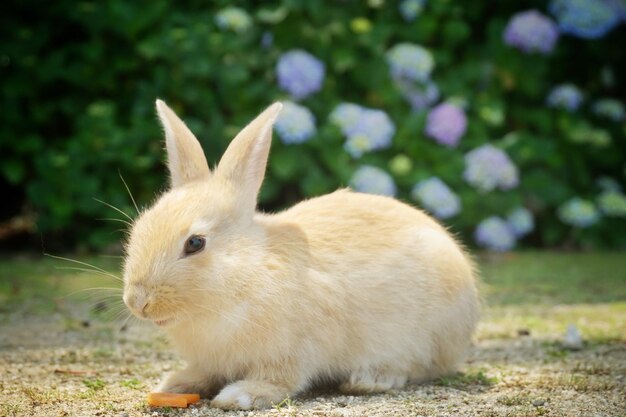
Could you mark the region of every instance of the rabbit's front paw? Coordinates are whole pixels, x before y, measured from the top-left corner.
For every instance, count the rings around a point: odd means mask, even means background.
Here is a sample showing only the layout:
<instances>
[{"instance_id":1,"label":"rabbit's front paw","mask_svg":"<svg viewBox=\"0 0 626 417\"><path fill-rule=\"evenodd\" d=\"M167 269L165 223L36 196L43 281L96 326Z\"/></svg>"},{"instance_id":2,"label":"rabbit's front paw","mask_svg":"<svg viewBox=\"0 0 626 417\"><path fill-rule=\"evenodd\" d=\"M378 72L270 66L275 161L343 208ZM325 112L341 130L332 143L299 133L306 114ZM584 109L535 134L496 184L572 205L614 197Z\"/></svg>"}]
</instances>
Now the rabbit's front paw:
<instances>
[{"instance_id":1,"label":"rabbit's front paw","mask_svg":"<svg viewBox=\"0 0 626 417\"><path fill-rule=\"evenodd\" d=\"M187 369L169 374L164 379L157 387L154 391L158 392L179 393L198 393L203 397L210 397L215 394L216 390L212 379L194 369L187 368Z\"/></svg>"},{"instance_id":2,"label":"rabbit's front paw","mask_svg":"<svg viewBox=\"0 0 626 417\"><path fill-rule=\"evenodd\" d=\"M233 410L237 409L244 410L268 408L274 404L278 404L287 397L289 393L287 389L262 381L244 381L236 382L225 387L221 391L211 402L211 406L227 410Z\"/></svg>"}]
</instances>

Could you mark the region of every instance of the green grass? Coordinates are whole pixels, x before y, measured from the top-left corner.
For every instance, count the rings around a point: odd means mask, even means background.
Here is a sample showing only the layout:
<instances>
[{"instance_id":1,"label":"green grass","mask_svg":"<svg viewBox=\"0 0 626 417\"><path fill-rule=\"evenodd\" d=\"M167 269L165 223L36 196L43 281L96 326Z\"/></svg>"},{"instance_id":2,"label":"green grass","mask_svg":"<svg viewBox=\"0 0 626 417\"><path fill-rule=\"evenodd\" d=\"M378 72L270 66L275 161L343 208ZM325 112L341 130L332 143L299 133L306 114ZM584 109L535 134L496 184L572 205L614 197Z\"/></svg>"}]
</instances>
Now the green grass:
<instances>
[{"instance_id":1,"label":"green grass","mask_svg":"<svg viewBox=\"0 0 626 417\"><path fill-rule=\"evenodd\" d=\"M626 301L626 253L612 252L572 253L544 252L531 251L493 256L485 256L479 259L479 265L484 285L482 292L490 305L531 304L582 304Z\"/></svg>"},{"instance_id":2,"label":"green grass","mask_svg":"<svg viewBox=\"0 0 626 417\"><path fill-rule=\"evenodd\" d=\"M442 377L437 381L438 385L457 388L458 389L466 388L469 386L475 385L490 386L498 382L498 378L487 376L483 370L476 370Z\"/></svg>"},{"instance_id":3,"label":"green grass","mask_svg":"<svg viewBox=\"0 0 626 417\"><path fill-rule=\"evenodd\" d=\"M30 312L39 313L47 313L54 310L58 301L65 299L91 301L101 299L105 294L105 290L86 290L90 288L121 288L121 282L111 277L96 273L72 268L88 269L87 266L71 262L44 256L21 256L10 258L0 258L0 312L13 310L17 306L27 307ZM109 272L119 275L120 258L104 257L75 257L69 256L82 262L88 263Z\"/></svg>"}]
</instances>

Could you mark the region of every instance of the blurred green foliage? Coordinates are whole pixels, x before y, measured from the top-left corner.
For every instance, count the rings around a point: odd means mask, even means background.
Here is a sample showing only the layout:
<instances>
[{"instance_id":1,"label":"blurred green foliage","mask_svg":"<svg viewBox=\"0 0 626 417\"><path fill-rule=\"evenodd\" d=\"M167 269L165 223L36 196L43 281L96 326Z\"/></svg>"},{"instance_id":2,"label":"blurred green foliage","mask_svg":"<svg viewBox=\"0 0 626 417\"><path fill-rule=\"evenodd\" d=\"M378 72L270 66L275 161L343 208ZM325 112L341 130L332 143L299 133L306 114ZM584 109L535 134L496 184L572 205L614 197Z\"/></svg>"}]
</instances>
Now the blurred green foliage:
<instances>
[{"instance_id":1,"label":"blurred green foliage","mask_svg":"<svg viewBox=\"0 0 626 417\"><path fill-rule=\"evenodd\" d=\"M588 112L572 114L546 108L545 95L554 84L574 82L590 96L624 98L624 25L597 42L563 36L552 56L526 55L502 43L502 32L510 16L521 10L547 7L544 1L511 2L431 0L425 12L412 23L402 20L395 1L313 1L235 2L253 17L251 29L241 33L218 29L214 17L217 11L233 3L226 1L25 1L7 0L0 17L0 70L2 74L2 100L0 150L0 185L10 197L1 214L6 218L25 210L34 210L43 236L62 236L69 246L100 247L119 238L117 224L95 221L119 215L93 198L101 199L132 215L134 209L119 176L123 175L138 202L145 206L166 183L162 137L153 109L155 97L163 98L183 118L202 143L209 161L216 161L239 128L272 101L288 97L276 86L275 65L280 54L292 48L304 49L327 64L323 90L303 102L318 118L318 135L303 145L289 146L275 140L260 204L263 209L276 210L307 196L319 195L346 185L355 168L364 163L390 169L400 189L400 198L408 200L411 188L418 181L435 174L451 185L463 200L464 214L449 221L455 231L471 236L474 226L488 214L501 214L518 205L528 206L537 216L537 229L527 240L528 244L553 246L569 242L586 246L625 246L622 219L604 219L599 226L576 231L557 220L556 207L572 196L595 198L598 192L594 181L605 175L624 183L626 146L624 124L602 121ZM437 64L433 75L443 98L457 98L468 103L468 130L456 151L445 148L424 137L425 113L414 114L391 79L384 54L394 43L411 42L430 48ZM387 111L398 128L391 148L354 160L342 150L343 138L337 128L326 121L329 113L339 102L353 102ZM488 141L505 149L521 170L521 185L513 191L481 194L462 181L464 153ZM264 32L273 34L273 43L267 49L260 46Z\"/></svg>"}]
</instances>

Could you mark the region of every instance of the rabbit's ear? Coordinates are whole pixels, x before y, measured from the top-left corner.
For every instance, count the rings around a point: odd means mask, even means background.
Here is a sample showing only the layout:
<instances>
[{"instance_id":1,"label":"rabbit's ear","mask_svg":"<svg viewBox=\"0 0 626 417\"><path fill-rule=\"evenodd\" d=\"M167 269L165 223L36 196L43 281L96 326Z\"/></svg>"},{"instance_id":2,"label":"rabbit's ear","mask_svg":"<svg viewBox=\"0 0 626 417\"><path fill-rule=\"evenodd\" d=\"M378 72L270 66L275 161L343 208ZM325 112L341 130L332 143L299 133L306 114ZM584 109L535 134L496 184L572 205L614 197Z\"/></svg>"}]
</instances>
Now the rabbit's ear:
<instances>
[{"instance_id":1,"label":"rabbit's ear","mask_svg":"<svg viewBox=\"0 0 626 417\"><path fill-rule=\"evenodd\" d=\"M274 122L279 114L282 106L278 101L270 106L245 127L233 140L225 152L219 163L215 173L229 182L233 186L238 197L238 203L241 208L249 212L253 212L256 206L257 196L264 177L272 136L272 130Z\"/></svg>"},{"instance_id":2,"label":"rabbit's ear","mask_svg":"<svg viewBox=\"0 0 626 417\"><path fill-rule=\"evenodd\" d=\"M166 138L166 147L168 159L168 166L170 173L171 187L174 188L192 181L207 177L211 174L203 151L199 142L193 134L179 117L162 101L157 99L156 104L157 112L164 129Z\"/></svg>"}]
</instances>

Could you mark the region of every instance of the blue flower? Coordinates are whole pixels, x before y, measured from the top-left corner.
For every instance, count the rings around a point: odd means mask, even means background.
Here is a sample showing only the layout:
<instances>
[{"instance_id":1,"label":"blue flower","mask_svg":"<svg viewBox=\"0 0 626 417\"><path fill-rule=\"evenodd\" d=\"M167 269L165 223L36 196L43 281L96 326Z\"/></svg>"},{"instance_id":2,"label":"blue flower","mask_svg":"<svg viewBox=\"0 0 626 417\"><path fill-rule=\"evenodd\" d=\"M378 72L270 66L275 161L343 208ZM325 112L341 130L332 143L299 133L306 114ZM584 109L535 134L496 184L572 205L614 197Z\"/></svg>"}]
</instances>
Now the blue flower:
<instances>
[{"instance_id":1,"label":"blue flower","mask_svg":"<svg viewBox=\"0 0 626 417\"><path fill-rule=\"evenodd\" d=\"M227 30L231 30L238 33L242 33L248 30L252 24L252 19L245 10L237 7L228 7L219 11L215 16L215 22L220 29Z\"/></svg>"},{"instance_id":2,"label":"blue flower","mask_svg":"<svg viewBox=\"0 0 626 417\"><path fill-rule=\"evenodd\" d=\"M366 108L352 103L342 103L335 108L329 116L330 120L341 128L342 132L347 138L344 148L352 157L357 158L361 157L363 153L387 148L391 145L392 139L395 132L395 126L387 114L382 110Z\"/></svg>"},{"instance_id":3,"label":"blue flower","mask_svg":"<svg viewBox=\"0 0 626 417\"><path fill-rule=\"evenodd\" d=\"M512 211L511 211L507 217L507 222L510 228L516 237L520 238L528 234L533 231L534 227L534 219L532 213L527 209L523 207L520 207Z\"/></svg>"},{"instance_id":4,"label":"blue flower","mask_svg":"<svg viewBox=\"0 0 626 417\"><path fill-rule=\"evenodd\" d=\"M601 193L597 200L599 206L601 211L607 216L614 217L626 217L626 196L621 192L608 190Z\"/></svg>"},{"instance_id":5,"label":"blue flower","mask_svg":"<svg viewBox=\"0 0 626 417\"><path fill-rule=\"evenodd\" d=\"M335 107L329 116L330 120L341 128L344 133L351 126L356 124L361 114L363 108L357 104L349 103L341 103Z\"/></svg>"},{"instance_id":6,"label":"blue flower","mask_svg":"<svg viewBox=\"0 0 626 417\"><path fill-rule=\"evenodd\" d=\"M409 104L414 112L419 112L429 107L437 101L440 95L438 87L434 82L430 81L423 83L417 83L405 82L400 79L397 83L401 93Z\"/></svg>"},{"instance_id":7,"label":"blue flower","mask_svg":"<svg viewBox=\"0 0 626 417\"><path fill-rule=\"evenodd\" d=\"M404 0L400 2L398 7L401 14L404 20L408 22L412 22L416 17L422 13L425 4L425 0Z\"/></svg>"},{"instance_id":8,"label":"blue flower","mask_svg":"<svg viewBox=\"0 0 626 417\"><path fill-rule=\"evenodd\" d=\"M549 6L549 10L556 18L561 32L573 35L580 38L589 39L597 39L602 37L619 23L620 17L614 8L605 1L597 0L552 0Z\"/></svg>"},{"instance_id":9,"label":"blue flower","mask_svg":"<svg viewBox=\"0 0 626 417\"><path fill-rule=\"evenodd\" d=\"M274 36L272 32L267 31L262 34L261 41L261 47L264 49L268 49L272 46L274 41Z\"/></svg>"},{"instance_id":10,"label":"blue flower","mask_svg":"<svg viewBox=\"0 0 626 417\"><path fill-rule=\"evenodd\" d=\"M463 174L465 180L471 185L483 192L491 191L497 188L503 190L507 190L516 187L519 182L517 167L513 163L505 152L491 145L487 144L474 149L465 155L465 170Z\"/></svg>"},{"instance_id":11,"label":"blue flower","mask_svg":"<svg viewBox=\"0 0 626 417\"><path fill-rule=\"evenodd\" d=\"M583 100L583 94L574 84L563 84L555 87L550 91L546 100L549 107L563 109L571 112L577 110L580 106Z\"/></svg>"},{"instance_id":12,"label":"blue flower","mask_svg":"<svg viewBox=\"0 0 626 417\"><path fill-rule=\"evenodd\" d=\"M600 99L595 102L592 107L592 111L597 115L611 120L615 122L620 122L624 120L626 112L623 104L617 100L613 99L606 98L604 99Z\"/></svg>"},{"instance_id":13,"label":"blue flower","mask_svg":"<svg viewBox=\"0 0 626 417\"><path fill-rule=\"evenodd\" d=\"M311 111L307 108L301 105L292 102L286 101L283 105L281 112L275 123L274 127L279 135L282 142L286 144L297 144L305 142L309 139L316 133L315 118Z\"/></svg>"},{"instance_id":14,"label":"blue flower","mask_svg":"<svg viewBox=\"0 0 626 417\"><path fill-rule=\"evenodd\" d=\"M590 201L576 197L571 199L560 206L557 211L558 216L563 223L580 228L584 228L589 227L597 223L600 217L599 213L594 204Z\"/></svg>"},{"instance_id":15,"label":"blue flower","mask_svg":"<svg viewBox=\"0 0 626 417\"><path fill-rule=\"evenodd\" d=\"M554 48L558 39L559 34L557 26L550 18L535 10L527 10L529 11L520 12L512 16L507 25L504 32L503 37L505 44L516 48L526 53L532 53L536 52L544 54L549 54Z\"/></svg>"},{"instance_id":16,"label":"blue flower","mask_svg":"<svg viewBox=\"0 0 626 417\"><path fill-rule=\"evenodd\" d=\"M474 234L474 238L479 245L490 250L503 252L512 249L516 243L515 235L507 223L501 217L493 216L482 221L477 227Z\"/></svg>"},{"instance_id":17,"label":"blue flower","mask_svg":"<svg viewBox=\"0 0 626 417\"><path fill-rule=\"evenodd\" d=\"M413 81L425 82L429 80L432 71L435 65L434 59L431 53L426 49L418 45L410 43L401 43L396 45L387 52L387 61L390 66L391 75L395 79L405 79Z\"/></svg>"},{"instance_id":18,"label":"blue flower","mask_svg":"<svg viewBox=\"0 0 626 417\"><path fill-rule=\"evenodd\" d=\"M434 139L441 144L450 147L456 147L460 139L465 133L467 126L467 119L462 109L455 105L447 103L442 103L431 110L428 115L425 130L426 135Z\"/></svg>"},{"instance_id":19,"label":"blue flower","mask_svg":"<svg viewBox=\"0 0 626 417\"><path fill-rule=\"evenodd\" d=\"M626 1L624 0L604 0L605 3L614 10L614 11L619 17L622 21L626 21Z\"/></svg>"},{"instance_id":20,"label":"blue flower","mask_svg":"<svg viewBox=\"0 0 626 417\"><path fill-rule=\"evenodd\" d=\"M303 99L320 90L322 87L325 75L325 67L323 63L312 55L302 50L292 50L285 53L280 57L276 68L279 86L297 100Z\"/></svg>"},{"instance_id":21,"label":"blue flower","mask_svg":"<svg viewBox=\"0 0 626 417\"><path fill-rule=\"evenodd\" d=\"M459 198L439 177L432 177L421 181L415 185L411 193L412 198L420 203L428 211L437 217L443 219L449 218L459 213L461 209L461 203Z\"/></svg>"},{"instance_id":22,"label":"blue flower","mask_svg":"<svg viewBox=\"0 0 626 417\"><path fill-rule=\"evenodd\" d=\"M389 196L395 196L396 192L396 186L391 176L383 170L374 166L364 165L359 168L353 175L350 181L350 186L357 191L367 193Z\"/></svg>"}]
</instances>

